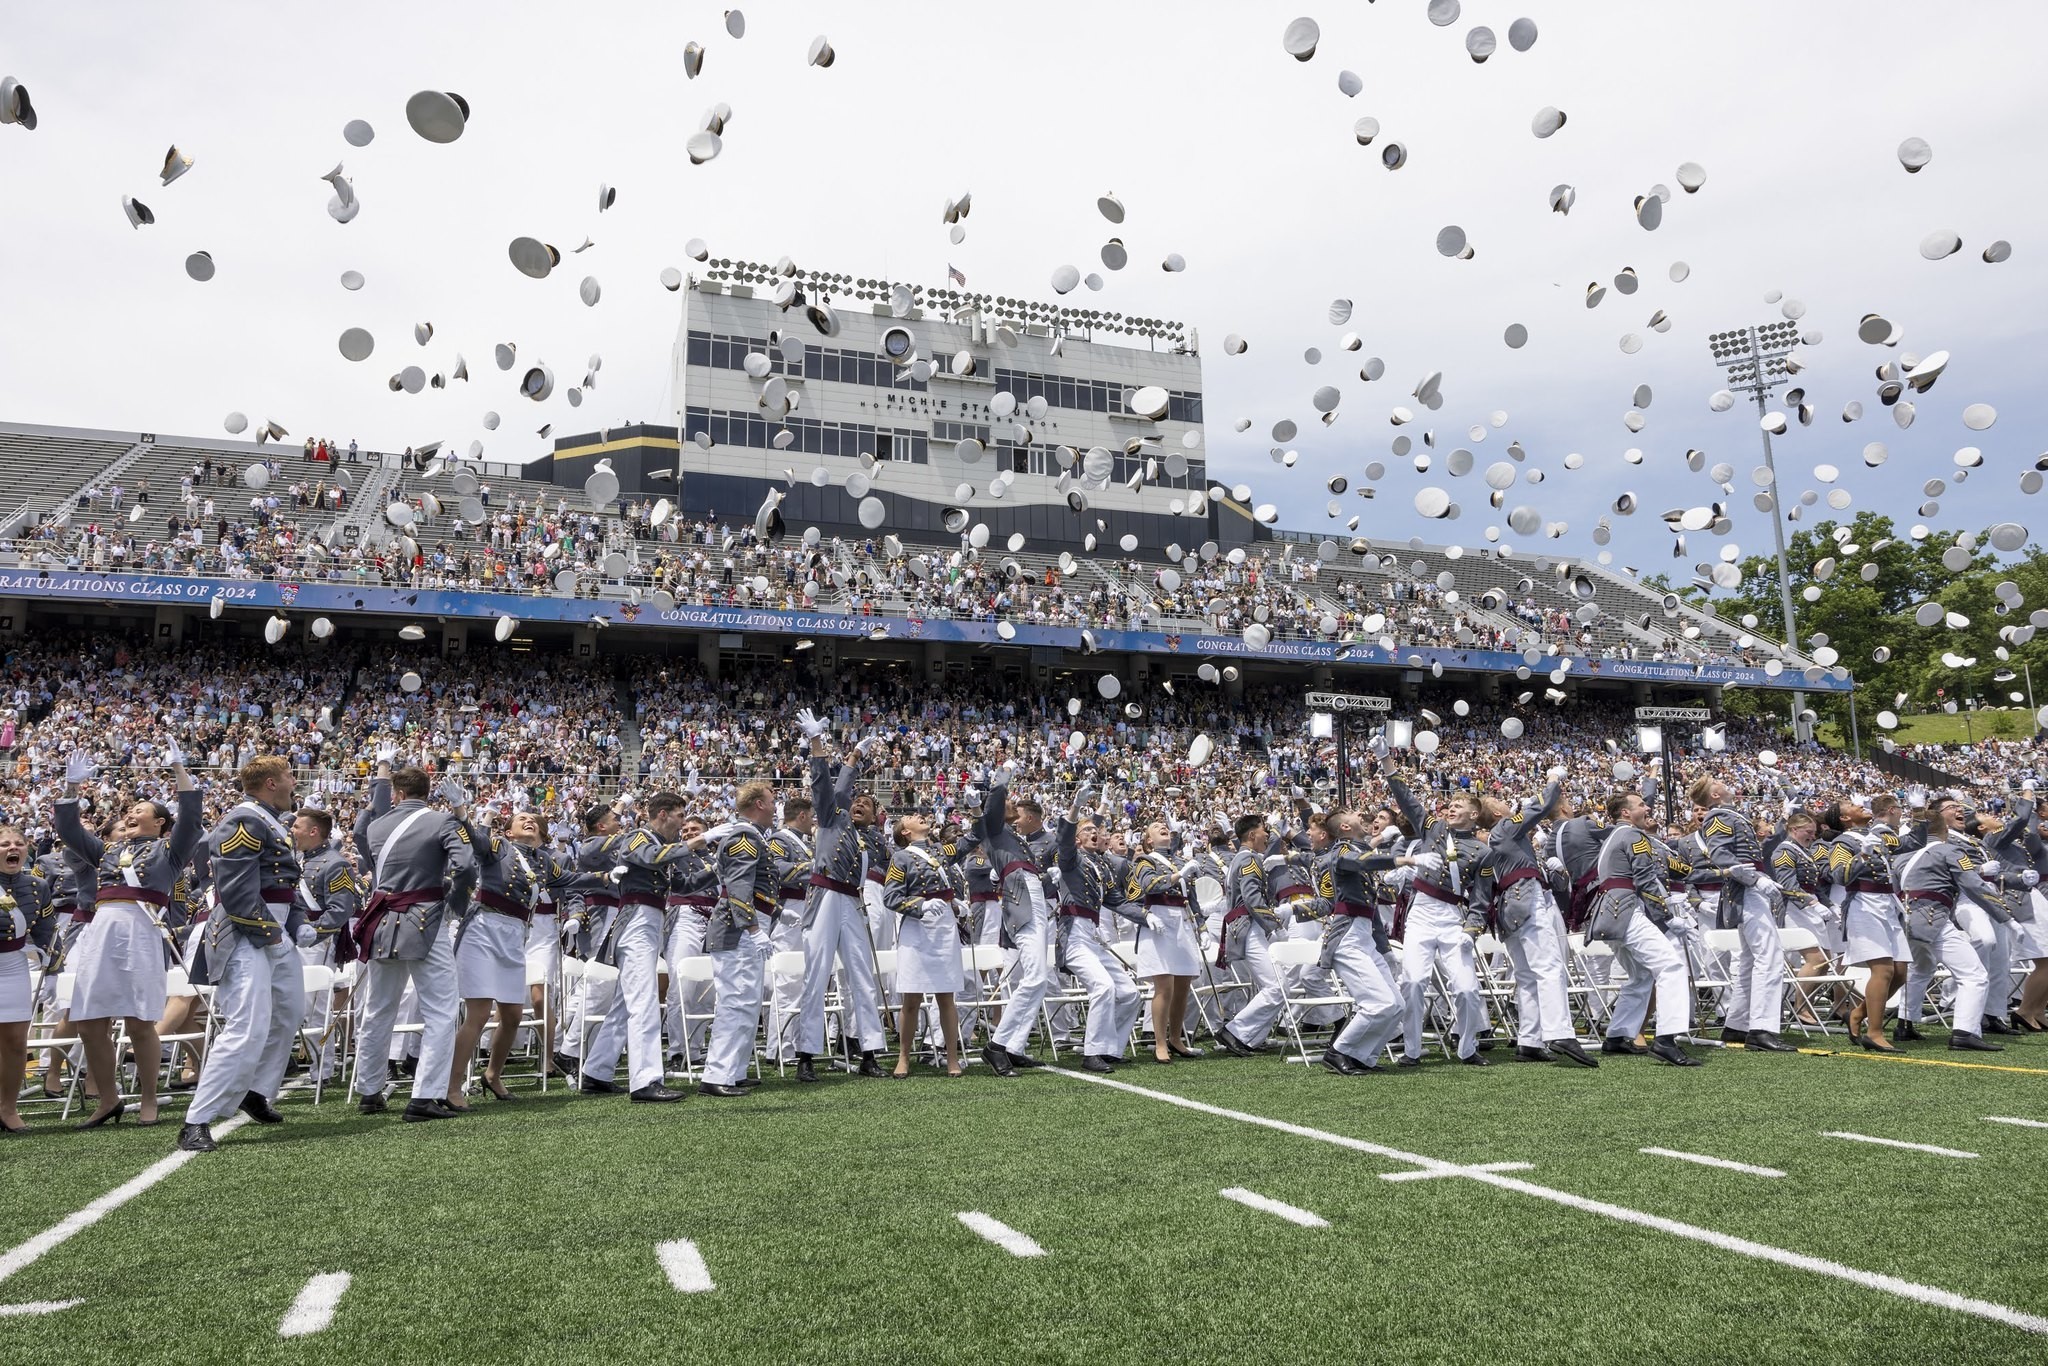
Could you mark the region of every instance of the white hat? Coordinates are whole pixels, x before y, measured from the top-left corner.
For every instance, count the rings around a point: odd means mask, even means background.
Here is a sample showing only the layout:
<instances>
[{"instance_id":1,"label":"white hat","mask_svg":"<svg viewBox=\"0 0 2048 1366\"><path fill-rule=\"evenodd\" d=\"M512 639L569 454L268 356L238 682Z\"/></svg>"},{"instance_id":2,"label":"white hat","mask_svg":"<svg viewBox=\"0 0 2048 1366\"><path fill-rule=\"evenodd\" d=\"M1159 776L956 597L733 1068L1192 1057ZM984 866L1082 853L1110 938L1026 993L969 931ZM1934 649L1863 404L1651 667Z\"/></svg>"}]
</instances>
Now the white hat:
<instances>
[{"instance_id":1,"label":"white hat","mask_svg":"<svg viewBox=\"0 0 2048 1366\"><path fill-rule=\"evenodd\" d=\"M451 92L419 91L406 102L405 115L408 123L419 136L428 141L441 144L451 143L462 135L470 114L468 103L459 95Z\"/></svg>"}]
</instances>

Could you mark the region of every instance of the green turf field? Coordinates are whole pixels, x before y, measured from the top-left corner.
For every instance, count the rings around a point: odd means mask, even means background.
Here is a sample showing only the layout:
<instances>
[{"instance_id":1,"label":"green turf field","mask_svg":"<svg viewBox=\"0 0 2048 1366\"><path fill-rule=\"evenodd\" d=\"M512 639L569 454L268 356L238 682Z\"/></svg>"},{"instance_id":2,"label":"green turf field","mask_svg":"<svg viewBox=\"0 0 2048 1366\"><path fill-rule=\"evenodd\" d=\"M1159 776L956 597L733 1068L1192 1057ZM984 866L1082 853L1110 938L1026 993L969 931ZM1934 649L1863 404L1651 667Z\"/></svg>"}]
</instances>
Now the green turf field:
<instances>
[{"instance_id":1,"label":"green turf field","mask_svg":"<svg viewBox=\"0 0 2048 1366\"><path fill-rule=\"evenodd\" d=\"M81 1298L63 1312L0 1319L7 1362L1231 1361L1486 1360L1525 1361L2039 1361L2048 1302L2038 1231L2048 1131L1987 1122L1986 1115L2048 1121L2048 1041L2024 1040L1991 1062L2029 1072L1718 1051L1696 1071L1612 1058L1598 1072L1508 1064L1339 1078L1267 1058L1124 1067L1114 1088L1071 1075L768 1083L754 1099L650 1107L557 1093L417 1127L291 1097L284 1126L246 1127L0 1283L0 1305ZM39 1135L0 1147L0 1249L15 1248L165 1156L176 1134L165 1128ZM1558 1203L1557 1191L2034 1315L2033 1331ZM1441 1163L1530 1163L1522 1172L1389 1182L1416 1162L1169 1103L1168 1096L1269 1119ZM277 1328L309 1277L344 1270L354 1278L323 1333L282 1341ZM655 1249L678 1238L693 1242L715 1287L688 1295L671 1288ZM962 1227L961 1211L980 1211L1038 1242L1046 1255L1022 1259ZM1314 1229L1218 1197L1238 1187L1321 1216ZM1976 1152L1957 1159L1821 1137L1832 1129ZM1638 1153L1649 1145L1784 1171L1768 1178Z\"/></svg>"}]
</instances>

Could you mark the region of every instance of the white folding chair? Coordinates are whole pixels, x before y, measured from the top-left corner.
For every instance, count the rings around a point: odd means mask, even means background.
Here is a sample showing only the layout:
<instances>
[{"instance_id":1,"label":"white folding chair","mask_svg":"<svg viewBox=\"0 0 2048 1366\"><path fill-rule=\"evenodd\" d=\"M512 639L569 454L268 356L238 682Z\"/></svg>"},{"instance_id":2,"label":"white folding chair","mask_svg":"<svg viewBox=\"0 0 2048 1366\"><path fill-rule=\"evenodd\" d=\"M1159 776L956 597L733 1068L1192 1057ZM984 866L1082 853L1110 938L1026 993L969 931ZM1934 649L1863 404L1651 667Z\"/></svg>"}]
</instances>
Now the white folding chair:
<instances>
[{"instance_id":1,"label":"white folding chair","mask_svg":"<svg viewBox=\"0 0 2048 1366\"><path fill-rule=\"evenodd\" d=\"M708 1031L717 1006L708 989L714 978L714 960L708 953L683 958L674 968L675 979L681 986L678 1013L682 1042L685 1078L693 1081L699 1078L700 1065L690 1042L693 1023L702 1022ZM701 1013L690 1011L690 1002L695 993L692 988L700 986L705 988L706 1007Z\"/></svg>"},{"instance_id":2,"label":"white folding chair","mask_svg":"<svg viewBox=\"0 0 2048 1366\"><path fill-rule=\"evenodd\" d=\"M1823 1037L1831 1033L1828 1022L1835 1005L1846 1000L1847 994L1855 989L1855 980L1840 969L1823 951L1824 970L1812 976L1800 977L1788 961L1786 980L1797 1006L1792 1015L1792 1023L1809 1037L1817 1030ZM1783 927L1778 930L1782 950L1787 959L1803 959L1806 949L1820 949L1818 938L1810 930L1799 927ZM1799 1018L1802 1013L1813 1016L1812 1023Z\"/></svg>"},{"instance_id":3,"label":"white folding chair","mask_svg":"<svg viewBox=\"0 0 2048 1366\"><path fill-rule=\"evenodd\" d=\"M968 1046L973 1032L967 1021L971 1010L979 1026L992 1038L998 1020L1009 999L1004 979L1004 951L998 944L975 944L962 945L963 972L974 977L980 998L962 1009L962 1035L963 1067L979 1061L976 1051Z\"/></svg>"},{"instance_id":4,"label":"white folding chair","mask_svg":"<svg viewBox=\"0 0 2048 1366\"><path fill-rule=\"evenodd\" d=\"M1732 989L1734 966L1738 960L1740 951L1740 934L1737 929L1705 929L1703 933L1709 972L1713 975L1709 980L1718 988L1710 999L1703 1002L1709 1008L1703 1018L1710 1020L1721 1018L1727 993Z\"/></svg>"},{"instance_id":5,"label":"white folding chair","mask_svg":"<svg viewBox=\"0 0 2048 1366\"><path fill-rule=\"evenodd\" d=\"M308 1052L312 1077L311 1088L316 1106L321 1103L324 1091L324 1071L319 1064L320 1049L334 1020L333 996L336 974L332 968L316 964L301 964L302 993L316 1002L301 1023L298 1037ZM304 1085L293 1087L288 1084L285 1089L309 1089Z\"/></svg>"},{"instance_id":6,"label":"white folding chair","mask_svg":"<svg viewBox=\"0 0 2048 1366\"><path fill-rule=\"evenodd\" d=\"M1272 964L1279 971L1283 1000L1279 1021L1294 1049L1282 1060L1307 1064L1319 1060L1320 1052L1312 1056L1307 1050L1301 1032L1301 1021L1307 1010L1331 1006L1349 1009L1354 1002L1340 987L1335 994L1309 992L1296 987L1297 977L1289 971L1318 966L1321 955L1321 944L1318 940L1298 939L1283 939L1270 942L1268 951Z\"/></svg>"},{"instance_id":7,"label":"white folding chair","mask_svg":"<svg viewBox=\"0 0 2048 1366\"><path fill-rule=\"evenodd\" d=\"M544 965L529 965L526 975L526 984L530 991L537 986L542 990L542 1008L539 1016L523 1021L523 1027L530 1029L536 1041L536 1068L541 1092L545 1095L553 1069L551 1063L554 1045L549 1023L559 1009L559 1000L555 982L551 978Z\"/></svg>"},{"instance_id":8,"label":"white folding chair","mask_svg":"<svg viewBox=\"0 0 2048 1366\"><path fill-rule=\"evenodd\" d=\"M774 1045L772 1051L777 1062L778 1076L784 1075L786 1070L784 1042L788 1030L800 1017L794 1014L785 1015L777 987L795 983L800 991L806 970L806 954L801 950L784 950L772 953L767 964L767 1015L766 1030Z\"/></svg>"},{"instance_id":9,"label":"white folding chair","mask_svg":"<svg viewBox=\"0 0 2048 1366\"><path fill-rule=\"evenodd\" d=\"M1500 1036L1512 1037L1518 1032L1519 1008L1512 961L1508 956L1503 941L1493 934L1483 934L1475 940L1475 967L1482 1003L1489 1021Z\"/></svg>"}]
</instances>

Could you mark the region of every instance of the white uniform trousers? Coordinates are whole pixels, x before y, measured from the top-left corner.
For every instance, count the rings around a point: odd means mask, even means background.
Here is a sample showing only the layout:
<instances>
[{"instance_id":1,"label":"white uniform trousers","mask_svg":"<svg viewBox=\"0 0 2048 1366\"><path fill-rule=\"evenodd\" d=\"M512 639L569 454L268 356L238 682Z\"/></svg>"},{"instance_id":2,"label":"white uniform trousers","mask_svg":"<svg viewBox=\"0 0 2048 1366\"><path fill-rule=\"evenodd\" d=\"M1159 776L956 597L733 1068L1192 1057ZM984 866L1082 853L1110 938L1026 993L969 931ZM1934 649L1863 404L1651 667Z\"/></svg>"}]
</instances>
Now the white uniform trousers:
<instances>
[{"instance_id":1,"label":"white uniform trousers","mask_svg":"<svg viewBox=\"0 0 2048 1366\"><path fill-rule=\"evenodd\" d=\"M1739 946L1728 971L1731 984L1724 1012L1728 1028L1749 1032L1778 1032L1781 1028L1785 987L1785 959L1773 913L1765 894L1753 889L1741 889L1742 913L1738 928ZM1737 896L1739 887L1731 883L1722 895Z\"/></svg>"},{"instance_id":2,"label":"white uniform trousers","mask_svg":"<svg viewBox=\"0 0 2048 1366\"><path fill-rule=\"evenodd\" d=\"M1463 928L1463 909L1420 894L1413 898L1406 919L1402 958L1409 999L1404 1031L1404 1055L1420 1059L1426 992L1432 980L1432 968L1441 969L1454 1010L1454 1026L1460 1057L1471 1057L1477 1050L1477 1038L1483 1019L1476 974L1474 940Z\"/></svg>"},{"instance_id":3,"label":"white uniform trousers","mask_svg":"<svg viewBox=\"0 0 2048 1366\"><path fill-rule=\"evenodd\" d=\"M1977 948L1987 974L1986 1014L2005 1017L2009 1012L2013 994L2012 953L2015 938L2013 924L1996 920L1974 903L1966 902L1958 908L1958 918L1965 927L1965 932ZM1975 1033L1981 1026L1981 1018L1974 1022L1964 1022L1961 1027Z\"/></svg>"},{"instance_id":4,"label":"white uniform trousers","mask_svg":"<svg viewBox=\"0 0 2048 1366\"><path fill-rule=\"evenodd\" d=\"M1517 1015L1517 1043L1533 1047L1549 1041L1576 1037L1569 1008L1562 938L1557 933L1558 916L1546 904L1502 941L1510 961L1516 983Z\"/></svg>"},{"instance_id":5,"label":"white uniform trousers","mask_svg":"<svg viewBox=\"0 0 2048 1366\"><path fill-rule=\"evenodd\" d=\"M389 1080L388 1052L402 997L408 986L413 987L423 1028L413 1091L418 1099L446 1098L458 1008L458 999L452 938L445 933L434 936L425 958L408 960L388 959L371 961L365 966L362 1020L358 1041L357 1092L363 1095L380 1094Z\"/></svg>"},{"instance_id":6,"label":"white uniform trousers","mask_svg":"<svg viewBox=\"0 0 2048 1366\"><path fill-rule=\"evenodd\" d=\"M1051 986L1054 976L1052 926L1041 895L1033 895L1030 922L1011 933L1017 956L1010 978L1010 996L992 1043L1010 1053L1025 1053L1042 1003ZM990 916L1001 916L1000 906L991 908Z\"/></svg>"},{"instance_id":7,"label":"white uniform trousers","mask_svg":"<svg viewBox=\"0 0 2048 1366\"><path fill-rule=\"evenodd\" d=\"M1231 1034L1240 1042L1251 1048L1264 1046L1285 1002L1284 982L1280 969L1272 962L1268 932L1255 921L1247 929L1241 968L1254 987L1252 997L1225 1023Z\"/></svg>"},{"instance_id":8,"label":"white uniform trousers","mask_svg":"<svg viewBox=\"0 0 2048 1366\"><path fill-rule=\"evenodd\" d=\"M770 948L765 934L748 934L732 949L712 952L716 1003L702 1080L711 1084L734 1085L747 1074L762 1008L765 964Z\"/></svg>"},{"instance_id":9,"label":"white uniform trousers","mask_svg":"<svg viewBox=\"0 0 2048 1366\"><path fill-rule=\"evenodd\" d=\"M888 910L882 898L882 883L872 880L864 880L862 884L861 911L865 918L872 952L895 948L898 916ZM894 982L894 973L877 973L878 997L885 1000L894 1000L897 994Z\"/></svg>"},{"instance_id":10,"label":"white uniform trousers","mask_svg":"<svg viewBox=\"0 0 2048 1366\"><path fill-rule=\"evenodd\" d=\"M1088 1055L1121 1058L1130 1044L1140 1003L1140 993L1121 961L1088 921L1076 919L1070 926L1066 954L1067 969L1082 985L1088 998L1083 1051Z\"/></svg>"},{"instance_id":11,"label":"white uniform trousers","mask_svg":"<svg viewBox=\"0 0 2048 1366\"><path fill-rule=\"evenodd\" d=\"M858 1051L880 1050L886 1042L880 1016L880 992L865 911L860 899L820 887L817 915L802 936L806 962L796 1042L797 1053L815 1056L825 1051L825 996L837 960L842 999L851 1019Z\"/></svg>"},{"instance_id":12,"label":"white uniform trousers","mask_svg":"<svg viewBox=\"0 0 2048 1366\"><path fill-rule=\"evenodd\" d=\"M1918 972L1923 956L1948 968L1955 992L1951 1021L1953 1030L1974 1034L1980 1033L1987 1010L1989 979L1980 947L1963 928L1951 921L1943 921L1938 940L1932 945L1914 941L1914 973ZM1917 1023L1926 988L1924 981L1919 996L1910 998L1914 1009L1912 1020ZM1931 962L1926 976L1932 978ZM1902 1002L1901 1018L1906 1018Z\"/></svg>"},{"instance_id":13,"label":"white uniform trousers","mask_svg":"<svg viewBox=\"0 0 2048 1366\"><path fill-rule=\"evenodd\" d=\"M281 1086L290 1051L304 1015L304 996L300 957L288 941L267 947L246 936L235 933L227 950L227 961L217 973L212 1006L218 1029L208 1048L185 1122L210 1125L232 1114L251 1091L273 1098Z\"/></svg>"},{"instance_id":14,"label":"white uniform trousers","mask_svg":"<svg viewBox=\"0 0 2048 1366\"><path fill-rule=\"evenodd\" d=\"M781 912L768 932L771 948L773 952L803 951L805 947L802 919L806 903L801 897L783 901ZM799 1020L806 977L793 975L773 979L771 986L773 997L773 1018L779 1022ZM778 1060L787 1062L794 1051L793 1031L783 1023L775 1048Z\"/></svg>"},{"instance_id":15,"label":"white uniform trousers","mask_svg":"<svg viewBox=\"0 0 2048 1366\"><path fill-rule=\"evenodd\" d=\"M669 968L669 983L663 1014L668 1053L680 1053L694 1062L704 1057L712 998L712 984L708 981L685 982L682 965L687 958L704 956L708 918L689 905L677 908L667 939L666 958ZM693 1017L685 1030L684 1014Z\"/></svg>"},{"instance_id":16,"label":"white uniform trousers","mask_svg":"<svg viewBox=\"0 0 2048 1366\"><path fill-rule=\"evenodd\" d=\"M1333 1043L1336 1050L1361 1063L1379 1066L1381 1053L1400 1032L1406 1015L1402 993L1392 968L1376 947L1371 925L1355 919L1347 926L1334 954L1333 973L1354 1003L1352 1015Z\"/></svg>"},{"instance_id":17,"label":"white uniform trousers","mask_svg":"<svg viewBox=\"0 0 2048 1366\"><path fill-rule=\"evenodd\" d=\"M1686 1034L1692 1026L1689 975L1684 957L1640 909L1630 917L1621 942L1611 942L1615 963L1626 977L1615 998L1606 1037L1633 1040L1645 1023L1653 993L1656 1006L1656 1035Z\"/></svg>"},{"instance_id":18,"label":"white uniform trousers","mask_svg":"<svg viewBox=\"0 0 2048 1366\"><path fill-rule=\"evenodd\" d=\"M613 933L618 986L582 1060L583 1077L610 1080L622 1049L627 1055L631 1090L660 1083L664 1075L661 1041L661 1008L658 979L663 912L660 908L643 904L622 905Z\"/></svg>"}]
</instances>

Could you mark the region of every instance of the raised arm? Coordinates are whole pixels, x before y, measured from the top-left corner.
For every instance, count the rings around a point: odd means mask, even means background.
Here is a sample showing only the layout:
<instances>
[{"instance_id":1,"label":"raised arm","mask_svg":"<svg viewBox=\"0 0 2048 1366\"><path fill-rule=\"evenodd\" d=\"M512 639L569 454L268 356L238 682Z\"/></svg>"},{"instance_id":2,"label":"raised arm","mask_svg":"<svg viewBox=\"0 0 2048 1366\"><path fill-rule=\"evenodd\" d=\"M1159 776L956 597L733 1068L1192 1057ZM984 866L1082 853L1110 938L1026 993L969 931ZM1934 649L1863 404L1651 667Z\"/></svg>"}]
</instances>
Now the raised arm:
<instances>
[{"instance_id":1,"label":"raised arm","mask_svg":"<svg viewBox=\"0 0 2048 1366\"><path fill-rule=\"evenodd\" d=\"M182 869L190 862L205 833L202 794L192 784L189 776L180 764L177 770L180 785L176 794L176 813L166 846L168 858L175 869Z\"/></svg>"},{"instance_id":2,"label":"raised arm","mask_svg":"<svg viewBox=\"0 0 2048 1366\"><path fill-rule=\"evenodd\" d=\"M1385 776L1388 789L1397 807L1415 835L1420 838L1426 835L1428 826L1427 812L1403 781L1396 775L1390 772Z\"/></svg>"}]
</instances>

